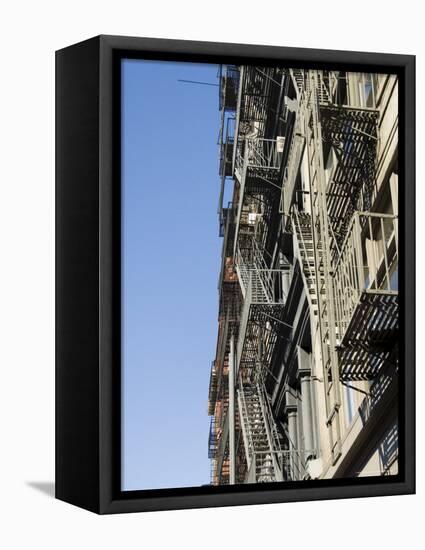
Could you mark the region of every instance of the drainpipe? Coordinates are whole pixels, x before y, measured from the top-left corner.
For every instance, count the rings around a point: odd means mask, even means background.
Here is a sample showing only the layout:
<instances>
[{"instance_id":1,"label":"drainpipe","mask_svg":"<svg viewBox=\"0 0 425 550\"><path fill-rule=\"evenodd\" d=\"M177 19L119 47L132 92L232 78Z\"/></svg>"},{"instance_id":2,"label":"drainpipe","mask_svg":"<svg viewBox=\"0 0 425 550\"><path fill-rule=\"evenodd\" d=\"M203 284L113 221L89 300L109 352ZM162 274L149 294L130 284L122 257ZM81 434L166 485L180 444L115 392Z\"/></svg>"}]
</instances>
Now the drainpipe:
<instances>
[{"instance_id":1,"label":"drainpipe","mask_svg":"<svg viewBox=\"0 0 425 550\"><path fill-rule=\"evenodd\" d=\"M289 448L290 453L289 454L290 476L292 480L298 479L298 456L297 452L299 448L298 439L298 428L297 399L292 390L288 385L285 392L286 394L286 401L285 412L287 417Z\"/></svg>"},{"instance_id":2,"label":"drainpipe","mask_svg":"<svg viewBox=\"0 0 425 550\"><path fill-rule=\"evenodd\" d=\"M232 335L230 341L229 368L229 407L228 411L229 419L229 447L230 469L230 484L236 484L236 464L235 441L235 354L234 335Z\"/></svg>"},{"instance_id":3,"label":"drainpipe","mask_svg":"<svg viewBox=\"0 0 425 550\"><path fill-rule=\"evenodd\" d=\"M279 266L282 271L281 277L282 279L282 289L283 295L286 299L288 297L290 285L290 265L282 253L280 251L279 256Z\"/></svg>"},{"instance_id":4,"label":"drainpipe","mask_svg":"<svg viewBox=\"0 0 425 550\"><path fill-rule=\"evenodd\" d=\"M312 382L311 375L310 358L310 354L299 346L298 347L298 362L301 390L302 422L304 441L304 449L308 451L313 450L314 446L313 422L312 413L311 393L312 389L311 386ZM305 458L308 456L307 453Z\"/></svg>"}]
</instances>

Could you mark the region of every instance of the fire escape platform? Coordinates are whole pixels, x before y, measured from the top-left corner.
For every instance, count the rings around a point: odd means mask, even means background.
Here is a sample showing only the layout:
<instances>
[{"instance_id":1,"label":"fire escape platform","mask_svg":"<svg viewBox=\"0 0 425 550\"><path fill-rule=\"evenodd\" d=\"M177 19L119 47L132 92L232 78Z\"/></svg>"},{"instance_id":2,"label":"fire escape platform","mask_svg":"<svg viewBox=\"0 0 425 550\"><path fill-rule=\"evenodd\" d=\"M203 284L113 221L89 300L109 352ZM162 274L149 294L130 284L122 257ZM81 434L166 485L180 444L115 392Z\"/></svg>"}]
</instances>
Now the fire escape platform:
<instances>
[{"instance_id":1,"label":"fire escape platform","mask_svg":"<svg viewBox=\"0 0 425 550\"><path fill-rule=\"evenodd\" d=\"M239 251L238 256L237 270L242 292L245 299L240 322L237 349L237 361L238 369L242 370L249 378L255 374L259 375L259 369L262 375L270 369L273 353L281 326L285 309L285 296L282 290L282 271L263 268L249 269L244 265L242 255ZM260 261L255 256L250 260L258 265Z\"/></svg>"},{"instance_id":2,"label":"fire escape platform","mask_svg":"<svg viewBox=\"0 0 425 550\"><path fill-rule=\"evenodd\" d=\"M279 326L285 307L283 303L275 304L251 303L248 309L246 317L246 321L242 320L241 328L240 337L241 344L238 348L238 365L247 372L253 373L258 363L258 342L261 336L261 332L268 332L267 344L265 347L262 358L262 364L270 365L274 349L278 339ZM269 322L268 329L263 328Z\"/></svg>"},{"instance_id":3,"label":"fire escape platform","mask_svg":"<svg viewBox=\"0 0 425 550\"><path fill-rule=\"evenodd\" d=\"M329 180L326 191L328 214L331 221L338 244L341 244L352 216L362 188L370 192L374 185L375 163L375 152L377 140L377 128L379 112L377 110L344 106L322 105L320 107L320 116L323 141L333 147L338 160L337 164ZM364 204L363 209L369 209L370 204Z\"/></svg>"},{"instance_id":4,"label":"fire escape platform","mask_svg":"<svg viewBox=\"0 0 425 550\"><path fill-rule=\"evenodd\" d=\"M357 212L353 218L334 272L334 285L336 312L339 367L340 378L344 381L372 380L378 376L384 367L393 360L391 356L398 330L398 296L397 283L391 279L398 261L398 253L396 244L397 224L397 217L390 214L371 212L367 213Z\"/></svg>"},{"instance_id":5,"label":"fire escape platform","mask_svg":"<svg viewBox=\"0 0 425 550\"><path fill-rule=\"evenodd\" d=\"M282 154L279 150L277 141L260 138L251 138L244 141L244 150L239 150L236 160L235 175L240 184L239 200L236 219L235 246L238 239L239 232L253 232L255 223L254 219L257 215L261 217L264 229L268 227L278 209L281 190L280 180L281 176L281 160ZM255 213L250 209L255 202L257 209ZM253 214L254 218L250 220L250 214Z\"/></svg>"},{"instance_id":6,"label":"fire escape platform","mask_svg":"<svg viewBox=\"0 0 425 550\"><path fill-rule=\"evenodd\" d=\"M379 374L387 361L391 361L391 350L398 333L398 295L396 291L388 293L364 290L361 294L340 344L338 350L340 362L340 376L343 381L373 380Z\"/></svg>"}]
</instances>

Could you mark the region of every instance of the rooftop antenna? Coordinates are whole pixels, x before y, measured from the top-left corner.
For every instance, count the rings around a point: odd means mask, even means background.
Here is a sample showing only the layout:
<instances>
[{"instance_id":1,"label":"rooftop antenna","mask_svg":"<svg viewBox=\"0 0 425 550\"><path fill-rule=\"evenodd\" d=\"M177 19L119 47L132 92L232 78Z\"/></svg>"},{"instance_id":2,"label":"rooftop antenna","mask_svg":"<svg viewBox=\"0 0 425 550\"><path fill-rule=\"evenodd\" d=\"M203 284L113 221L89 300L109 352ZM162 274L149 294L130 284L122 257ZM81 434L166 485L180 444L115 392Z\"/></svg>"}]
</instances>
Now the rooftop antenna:
<instances>
[{"instance_id":1,"label":"rooftop antenna","mask_svg":"<svg viewBox=\"0 0 425 550\"><path fill-rule=\"evenodd\" d=\"M178 82L196 84L205 85L214 86L218 87L220 85L218 84L205 82L195 81L190 80L178 79Z\"/></svg>"}]
</instances>

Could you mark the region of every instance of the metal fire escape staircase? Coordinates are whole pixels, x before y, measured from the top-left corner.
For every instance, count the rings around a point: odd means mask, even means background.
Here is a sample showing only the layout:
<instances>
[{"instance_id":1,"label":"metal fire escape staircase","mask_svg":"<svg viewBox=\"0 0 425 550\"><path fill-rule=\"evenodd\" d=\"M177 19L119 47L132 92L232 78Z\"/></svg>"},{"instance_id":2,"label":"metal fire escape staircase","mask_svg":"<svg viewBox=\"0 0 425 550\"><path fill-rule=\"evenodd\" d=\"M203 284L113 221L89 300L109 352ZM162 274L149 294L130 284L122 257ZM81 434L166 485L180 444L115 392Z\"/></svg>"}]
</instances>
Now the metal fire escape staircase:
<instances>
[{"instance_id":1,"label":"metal fire escape staircase","mask_svg":"<svg viewBox=\"0 0 425 550\"><path fill-rule=\"evenodd\" d=\"M245 452L247 459L248 473L246 479L247 483L283 481L282 454L278 432L265 391L260 384L243 384L241 376L237 393L238 405L240 413Z\"/></svg>"},{"instance_id":2,"label":"metal fire escape staircase","mask_svg":"<svg viewBox=\"0 0 425 550\"><path fill-rule=\"evenodd\" d=\"M375 294L379 294L378 310L370 306L370 296L364 299L365 277L369 267L363 266L365 254L362 250L362 229L358 229L356 237L350 236L353 227L352 220L358 210L370 210L371 199L375 186L377 130L378 115L377 110L332 104L333 91L337 78L329 72L293 70L291 74L300 103L300 109L303 113L309 171L311 216L293 209L292 221L296 242L296 251L302 263L304 279L313 312L317 317L321 344L327 416L332 460L336 462L341 452L340 379L361 379L361 363L365 362L367 353L360 353L362 337L376 327L388 335L393 328L388 320L395 311L390 306L386 308L386 314L382 314L383 304L389 301L387 297L390 290L390 266L394 256L390 243L392 232L382 226L382 233L387 233L384 248L386 291L378 287L375 274ZM326 171L323 152L331 147L338 161L329 175ZM352 297L360 294L367 305L363 307L363 313L356 313ZM351 351L347 352L349 339L347 329L354 324L358 327L353 333L358 345L355 351L352 340L349 344ZM351 293L353 285L361 292ZM366 361L373 364L376 372L377 361ZM356 257L351 252L357 247ZM356 275L360 265L362 272Z\"/></svg>"},{"instance_id":3,"label":"metal fire escape staircase","mask_svg":"<svg viewBox=\"0 0 425 550\"><path fill-rule=\"evenodd\" d=\"M256 130L260 134L239 140L235 163L235 174L239 187L234 247L235 265L243 299L236 353L238 387L237 392L238 407L247 467L246 482L283 481L283 458L278 433L265 387L268 376L272 376L271 370L273 355L283 327L282 320L286 297L283 292L283 270L271 269L266 259L265 244L273 216L278 210L281 187L281 163L282 151L275 140L261 138L261 125L256 124ZM260 112L263 100L260 96L252 96L250 120L260 122L262 117ZM256 71L252 78L253 83L260 85L262 81Z\"/></svg>"},{"instance_id":4,"label":"metal fire escape staircase","mask_svg":"<svg viewBox=\"0 0 425 550\"><path fill-rule=\"evenodd\" d=\"M350 105L341 106L323 102L318 97L316 131L325 147L331 147L337 157L337 163L329 174L325 192L328 223L329 265L332 276L334 319L336 326L335 338L337 350L340 380L345 381L375 380L386 368L393 369L397 361L396 341L398 332L398 290L391 278L398 265L398 243L397 216L387 213L371 212L373 198L376 191L376 172L379 112L375 109ZM320 72L315 86L320 84Z\"/></svg>"},{"instance_id":5,"label":"metal fire escape staircase","mask_svg":"<svg viewBox=\"0 0 425 550\"><path fill-rule=\"evenodd\" d=\"M271 269L267 267L257 246L254 237L250 248L242 250L238 248L236 258L236 268L244 300L244 304L242 310L237 348L237 354L239 369L243 371L248 379L257 381L265 379L270 372L273 354L279 335L282 331L282 318L286 297L283 292L282 275L283 271L279 269Z\"/></svg>"},{"instance_id":6,"label":"metal fire escape staircase","mask_svg":"<svg viewBox=\"0 0 425 550\"><path fill-rule=\"evenodd\" d=\"M236 126L238 135L242 136L246 136L251 133L255 126L260 136L264 135L265 127L269 112L276 109L276 103L281 87L282 80L281 75L282 70L278 68L250 66L248 65L241 68L239 87L237 117Z\"/></svg>"},{"instance_id":7,"label":"metal fire escape staircase","mask_svg":"<svg viewBox=\"0 0 425 550\"><path fill-rule=\"evenodd\" d=\"M236 217L235 244L235 252L239 233L254 233L261 234L260 240L265 244L267 237L267 232L274 216L277 212L279 207L279 199L281 192L280 173L282 153L276 140L257 138L244 139L239 153L236 158L235 175L239 185L239 199Z\"/></svg>"},{"instance_id":8,"label":"metal fire escape staircase","mask_svg":"<svg viewBox=\"0 0 425 550\"><path fill-rule=\"evenodd\" d=\"M333 73L316 72L316 81L314 84L314 91L309 78L308 71L301 69L290 69L290 74L298 97L300 98L303 93L308 94L313 91L320 104L327 104L331 103L331 91L336 83L336 79L333 75Z\"/></svg>"},{"instance_id":9,"label":"metal fire escape staircase","mask_svg":"<svg viewBox=\"0 0 425 550\"><path fill-rule=\"evenodd\" d=\"M310 215L306 214L300 215L294 208L292 218L298 255L303 267L302 271L309 300L318 325L324 374L324 386L328 429L332 462L336 463L341 453L341 431L340 408L341 402L334 311L330 241L333 235L328 216L324 159L319 110L320 103L330 103L331 93L325 90L323 74L317 71L303 71L299 73L292 71L291 75L297 88L300 102L300 110L303 114L309 172Z\"/></svg>"},{"instance_id":10,"label":"metal fire escape staircase","mask_svg":"<svg viewBox=\"0 0 425 550\"><path fill-rule=\"evenodd\" d=\"M302 276L310 308L313 318L317 318L318 312L318 292L325 293L324 284L323 268L318 272L315 268L315 248L312 231L311 214L304 212L299 212L295 204L292 208L292 225L294 237L294 249L295 255L300 263ZM320 256L321 246L319 242L318 247L318 253Z\"/></svg>"},{"instance_id":11,"label":"metal fire escape staircase","mask_svg":"<svg viewBox=\"0 0 425 550\"><path fill-rule=\"evenodd\" d=\"M343 381L375 380L387 368L392 371L397 362L397 345L399 324L398 311L398 286L392 277L398 263L397 216L372 212L356 212L352 219L335 268L335 297L337 329L339 337L338 351L340 367L340 376Z\"/></svg>"},{"instance_id":12,"label":"metal fire escape staircase","mask_svg":"<svg viewBox=\"0 0 425 550\"><path fill-rule=\"evenodd\" d=\"M244 300L236 352L239 382L237 396L248 473L246 479L248 483L276 481L283 480L286 455L282 450L277 429L265 387L265 381L270 372L274 350L283 326L281 321L285 302L282 286L282 270L270 269L264 258L264 252L260 248L253 235L245 235L239 239L236 257L236 268Z\"/></svg>"}]
</instances>

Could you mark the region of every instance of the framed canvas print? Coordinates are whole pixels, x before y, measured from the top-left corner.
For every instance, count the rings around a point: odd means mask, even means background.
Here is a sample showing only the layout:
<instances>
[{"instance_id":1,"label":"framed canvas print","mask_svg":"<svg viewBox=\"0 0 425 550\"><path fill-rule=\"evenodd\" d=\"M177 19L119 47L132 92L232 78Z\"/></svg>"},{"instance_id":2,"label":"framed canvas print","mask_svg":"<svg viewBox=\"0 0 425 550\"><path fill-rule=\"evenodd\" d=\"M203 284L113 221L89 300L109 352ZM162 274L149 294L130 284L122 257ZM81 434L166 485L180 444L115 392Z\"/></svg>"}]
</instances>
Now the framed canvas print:
<instances>
[{"instance_id":1,"label":"framed canvas print","mask_svg":"<svg viewBox=\"0 0 425 550\"><path fill-rule=\"evenodd\" d=\"M413 56L105 36L100 36L56 52L56 73L56 497L98 513L108 513L414 493L414 259L415 65Z\"/></svg>"}]
</instances>

